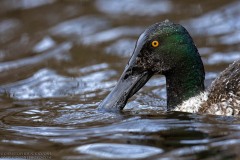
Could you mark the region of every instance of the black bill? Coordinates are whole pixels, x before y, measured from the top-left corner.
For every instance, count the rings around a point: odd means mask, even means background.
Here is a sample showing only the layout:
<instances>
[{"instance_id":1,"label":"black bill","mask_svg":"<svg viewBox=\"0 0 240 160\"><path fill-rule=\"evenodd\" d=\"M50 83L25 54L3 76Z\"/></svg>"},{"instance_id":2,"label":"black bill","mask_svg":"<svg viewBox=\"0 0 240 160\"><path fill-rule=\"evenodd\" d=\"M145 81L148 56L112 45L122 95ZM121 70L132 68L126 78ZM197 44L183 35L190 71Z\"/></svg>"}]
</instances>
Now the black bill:
<instances>
[{"instance_id":1,"label":"black bill","mask_svg":"<svg viewBox=\"0 0 240 160\"><path fill-rule=\"evenodd\" d=\"M134 65L133 64L129 64L125 69L117 84L107 97L101 102L98 108L100 110L108 111L113 112L117 112L123 109L126 104L128 99L132 97L138 90L142 88L147 81L152 77L153 73L149 71L145 70L144 72L141 68L134 67Z\"/></svg>"}]
</instances>

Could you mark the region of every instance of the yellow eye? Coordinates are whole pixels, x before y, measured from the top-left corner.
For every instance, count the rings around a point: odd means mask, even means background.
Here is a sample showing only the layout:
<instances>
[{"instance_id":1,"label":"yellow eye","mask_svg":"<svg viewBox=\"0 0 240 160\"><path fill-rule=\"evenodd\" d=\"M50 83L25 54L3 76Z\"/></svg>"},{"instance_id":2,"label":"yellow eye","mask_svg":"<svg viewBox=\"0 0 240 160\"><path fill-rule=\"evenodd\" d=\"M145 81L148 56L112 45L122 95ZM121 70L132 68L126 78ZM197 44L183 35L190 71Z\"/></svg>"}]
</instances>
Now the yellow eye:
<instances>
[{"instance_id":1,"label":"yellow eye","mask_svg":"<svg viewBox=\"0 0 240 160\"><path fill-rule=\"evenodd\" d=\"M153 43L151 43L153 47L158 47L159 46L159 42L155 40L153 41L151 42Z\"/></svg>"}]
</instances>

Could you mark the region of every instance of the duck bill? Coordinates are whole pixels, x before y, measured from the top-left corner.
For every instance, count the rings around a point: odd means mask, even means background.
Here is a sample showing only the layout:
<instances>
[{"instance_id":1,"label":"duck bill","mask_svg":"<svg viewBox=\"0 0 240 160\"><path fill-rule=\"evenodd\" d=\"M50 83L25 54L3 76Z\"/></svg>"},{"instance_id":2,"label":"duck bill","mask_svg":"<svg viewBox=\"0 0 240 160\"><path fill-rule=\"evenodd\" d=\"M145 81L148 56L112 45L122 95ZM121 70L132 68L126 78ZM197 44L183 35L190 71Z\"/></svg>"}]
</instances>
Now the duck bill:
<instances>
[{"instance_id":1,"label":"duck bill","mask_svg":"<svg viewBox=\"0 0 240 160\"><path fill-rule=\"evenodd\" d=\"M132 67L132 65L128 65L125 69L119 80L117 84L107 97L101 102L98 108L100 110L113 112L117 112L123 109L126 104L128 99L132 97L137 91L141 89L148 80L152 77L153 73L152 73L148 71L142 71L142 69L137 69L136 67Z\"/></svg>"}]
</instances>

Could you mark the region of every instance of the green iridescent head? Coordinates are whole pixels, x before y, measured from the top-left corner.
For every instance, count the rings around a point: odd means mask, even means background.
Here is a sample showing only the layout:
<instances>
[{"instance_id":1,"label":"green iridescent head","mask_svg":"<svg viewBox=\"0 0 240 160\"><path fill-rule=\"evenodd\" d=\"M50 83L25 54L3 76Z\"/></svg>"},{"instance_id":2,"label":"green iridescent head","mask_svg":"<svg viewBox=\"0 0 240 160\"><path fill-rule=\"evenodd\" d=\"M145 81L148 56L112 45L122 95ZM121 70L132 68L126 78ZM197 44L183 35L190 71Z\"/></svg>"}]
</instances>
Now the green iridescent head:
<instances>
[{"instance_id":1,"label":"green iridescent head","mask_svg":"<svg viewBox=\"0 0 240 160\"><path fill-rule=\"evenodd\" d=\"M146 68L150 69L154 72L157 72L163 74L176 68L190 60L191 61L199 61L200 65L202 65L201 60L196 47L191 37L185 28L178 24L175 24L167 20L166 21L154 24L144 31L141 35L137 42L135 50L140 50L136 56L137 62L142 64Z\"/></svg>"},{"instance_id":2,"label":"green iridescent head","mask_svg":"<svg viewBox=\"0 0 240 160\"><path fill-rule=\"evenodd\" d=\"M204 90L204 77L205 75L203 65L197 49L190 35L184 27L166 20L166 21L154 24L147 28L140 36L137 42L133 53L124 71L117 84L110 94L106 97L100 105L99 108L107 110L118 110L123 109L128 99L140 89L149 79L153 74L162 74L166 76L167 98L168 106L170 109L181 103L185 100L195 95Z\"/></svg>"}]
</instances>

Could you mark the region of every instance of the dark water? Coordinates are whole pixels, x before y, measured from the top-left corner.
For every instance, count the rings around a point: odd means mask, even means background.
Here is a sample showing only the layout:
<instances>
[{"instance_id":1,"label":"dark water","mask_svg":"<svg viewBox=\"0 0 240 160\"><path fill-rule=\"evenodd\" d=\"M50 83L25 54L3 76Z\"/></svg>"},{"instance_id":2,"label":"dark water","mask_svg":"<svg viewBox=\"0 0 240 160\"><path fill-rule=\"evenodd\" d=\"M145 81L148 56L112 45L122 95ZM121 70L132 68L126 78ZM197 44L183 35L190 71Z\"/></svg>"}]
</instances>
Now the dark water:
<instances>
[{"instance_id":1,"label":"dark water","mask_svg":"<svg viewBox=\"0 0 240 160\"><path fill-rule=\"evenodd\" d=\"M232 62L240 57L240 1L228 0L217 1L213 0L203 1L186 0L182 1L174 0L164 0L160 1L150 0L123 0L119 1L101 0L92 1L84 0L0 0L0 126L0 158L31 159L41 158L50 159L148 159L156 160L187 159L240 159L240 118L169 112L165 112L166 100L165 79L161 76L154 77L130 100L122 114L102 113L97 112L96 108L101 100L108 94L116 83L127 62L139 34L149 25L162 20L169 19L185 26L193 37L202 57L206 71L206 85L209 86L212 80L226 67Z\"/></svg>"}]
</instances>

